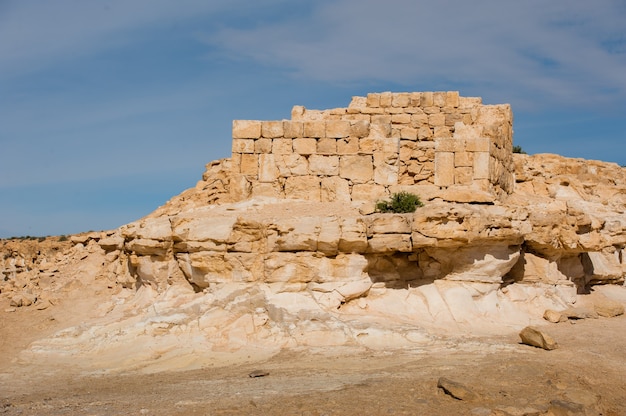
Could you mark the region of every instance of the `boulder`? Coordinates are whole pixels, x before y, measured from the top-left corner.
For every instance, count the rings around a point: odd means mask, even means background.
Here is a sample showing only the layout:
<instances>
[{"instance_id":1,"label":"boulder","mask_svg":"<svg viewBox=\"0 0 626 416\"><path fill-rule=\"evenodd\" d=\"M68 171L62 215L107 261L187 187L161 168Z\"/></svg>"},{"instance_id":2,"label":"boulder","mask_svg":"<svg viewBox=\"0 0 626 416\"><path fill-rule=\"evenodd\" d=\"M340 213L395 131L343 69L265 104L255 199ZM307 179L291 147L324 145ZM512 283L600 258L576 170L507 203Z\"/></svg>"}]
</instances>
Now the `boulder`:
<instances>
[{"instance_id":1,"label":"boulder","mask_svg":"<svg viewBox=\"0 0 626 416\"><path fill-rule=\"evenodd\" d=\"M546 350L553 350L558 348L558 344L552 339L552 337L545 332L535 327L527 326L519 333L522 343L528 345L532 346Z\"/></svg>"}]
</instances>

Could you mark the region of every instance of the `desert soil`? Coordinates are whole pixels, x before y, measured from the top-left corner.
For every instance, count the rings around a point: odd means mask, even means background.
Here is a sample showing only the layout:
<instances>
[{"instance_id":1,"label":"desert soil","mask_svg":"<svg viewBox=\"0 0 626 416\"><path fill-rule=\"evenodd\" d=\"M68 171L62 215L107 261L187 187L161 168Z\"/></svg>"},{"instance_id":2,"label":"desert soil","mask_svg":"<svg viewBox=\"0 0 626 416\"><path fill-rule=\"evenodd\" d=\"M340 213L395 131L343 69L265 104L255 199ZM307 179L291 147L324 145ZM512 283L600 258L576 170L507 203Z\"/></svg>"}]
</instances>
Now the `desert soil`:
<instances>
[{"instance_id":1,"label":"desert soil","mask_svg":"<svg viewBox=\"0 0 626 416\"><path fill-rule=\"evenodd\" d=\"M559 344L558 350L546 351L520 344L516 332L488 338L442 337L440 344L417 350L373 351L352 347L291 350L283 352L266 361L245 364L148 374L136 373L98 375L79 374L71 368L60 368L51 361L47 367L33 366L19 361L19 353L31 342L62 328L79 323L98 302L108 295L106 288L93 288L91 293L77 292L46 309L20 308L12 312L5 300L0 304L0 415L222 415L255 414L288 415L362 415L366 414L403 415L503 415L546 414L551 405L556 414L569 414L626 415L626 316L565 322L544 327ZM457 400L436 387L441 376L460 383L476 395L473 399ZM255 369L268 374L262 377L249 377Z\"/></svg>"}]
</instances>

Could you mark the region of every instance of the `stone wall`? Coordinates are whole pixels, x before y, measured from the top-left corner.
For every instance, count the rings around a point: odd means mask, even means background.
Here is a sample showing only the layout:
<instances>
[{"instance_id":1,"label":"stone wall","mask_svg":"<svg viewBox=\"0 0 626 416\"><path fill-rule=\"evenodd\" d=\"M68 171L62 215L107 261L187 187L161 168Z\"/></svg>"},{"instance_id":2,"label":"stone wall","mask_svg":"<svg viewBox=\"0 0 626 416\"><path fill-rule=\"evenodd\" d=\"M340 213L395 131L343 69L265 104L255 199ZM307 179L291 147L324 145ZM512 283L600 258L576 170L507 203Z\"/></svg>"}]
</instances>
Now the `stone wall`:
<instances>
[{"instance_id":1,"label":"stone wall","mask_svg":"<svg viewBox=\"0 0 626 416\"><path fill-rule=\"evenodd\" d=\"M231 196L236 200L257 196L264 196L322 201L376 201L400 190L415 192L428 199L440 198L458 202L490 202L513 191L514 169L512 158L512 113L509 105L483 105L480 98L460 97L458 92L425 92L397 93L371 93L364 97L354 97L348 107L326 110L308 110L301 106L294 106L291 120L275 121L234 120L233 128Z\"/></svg>"}]
</instances>

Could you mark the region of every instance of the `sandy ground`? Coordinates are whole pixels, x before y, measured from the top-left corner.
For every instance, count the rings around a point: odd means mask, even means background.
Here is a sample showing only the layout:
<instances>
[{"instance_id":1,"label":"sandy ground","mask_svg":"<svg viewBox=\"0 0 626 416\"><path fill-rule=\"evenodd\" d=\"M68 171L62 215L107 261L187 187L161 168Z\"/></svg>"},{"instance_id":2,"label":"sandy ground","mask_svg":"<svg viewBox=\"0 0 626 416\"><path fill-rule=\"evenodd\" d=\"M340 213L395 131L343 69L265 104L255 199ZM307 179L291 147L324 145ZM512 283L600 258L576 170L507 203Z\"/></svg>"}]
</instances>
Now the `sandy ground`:
<instances>
[{"instance_id":1,"label":"sandy ground","mask_svg":"<svg viewBox=\"0 0 626 416\"><path fill-rule=\"evenodd\" d=\"M30 366L17 360L18 354L31 342L62 328L79 323L108 294L105 288L93 288L91 293L80 292L47 309L19 308L13 312L6 312L8 305L3 300L0 309L0 415L221 415L244 414L303 415L423 414L428 415L509 415L558 414L626 415L626 317L591 319L552 324L544 328L559 342L559 350L548 351L521 345L516 334L509 333L498 337L468 339L444 338L439 345L420 350L372 351L350 347L283 351L269 360L255 363L150 374L133 373L113 375L79 375L71 368L59 368L51 361L47 367ZM475 399L457 400L436 386L441 376L460 383L475 394ZM254 370L262 370L267 376L253 378L248 375Z\"/></svg>"}]
</instances>

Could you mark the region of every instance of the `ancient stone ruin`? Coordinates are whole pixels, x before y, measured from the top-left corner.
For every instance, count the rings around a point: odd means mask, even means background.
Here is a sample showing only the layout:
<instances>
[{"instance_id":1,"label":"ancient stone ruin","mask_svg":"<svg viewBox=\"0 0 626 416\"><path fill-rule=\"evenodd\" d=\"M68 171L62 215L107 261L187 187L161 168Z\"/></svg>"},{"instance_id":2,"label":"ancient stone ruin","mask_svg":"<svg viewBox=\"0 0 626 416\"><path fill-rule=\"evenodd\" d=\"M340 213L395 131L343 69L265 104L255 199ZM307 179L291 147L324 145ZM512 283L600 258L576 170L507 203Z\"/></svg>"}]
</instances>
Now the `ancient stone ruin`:
<instances>
[{"instance_id":1,"label":"ancient stone ruin","mask_svg":"<svg viewBox=\"0 0 626 416\"><path fill-rule=\"evenodd\" d=\"M233 125L232 173L235 186L230 187L236 200L259 196L301 199L316 201L369 201L384 197L400 189L440 197L445 200L459 202L491 202L512 192L514 184L512 149L512 113L509 105L483 105L480 98L461 97L455 92L429 92L369 94L365 97L354 97L348 107L322 111L293 107L291 120L277 121L234 120Z\"/></svg>"},{"instance_id":2,"label":"ancient stone ruin","mask_svg":"<svg viewBox=\"0 0 626 416\"><path fill-rule=\"evenodd\" d=\"M146 217L115 230L71 236L71 247L62 252L35 248L25 253L14 241L2 245L0 295L9 297L17 307L39 307L47 298L80 284L104 285L118 294L105 304L97 322L59 333L33 344L26 359L33 362L59 352L90 369L104 362L108 368L123 368L131 359L146 366L166 362L206 362L228 355L273 354L285 347L349 345L375 349L411 347L433 342L438 331L471 334L492 334L545 322L544 313L550 309L553 322L581 313L571 311L593 287L596 296L604 285L623 285L626 274L626 169L615 164L549 155L512 154L512 114L509 105L482 105L480 99L460 97L457 92L383 93L354 98L347 108L318 111L294 106L291 121L233 121L233 157L209 163L201 181ZM374 212L376 201L401 190L417 193L425 204L414 213L392 214ZM166 351L154 359L153 350Z\"/></svg>"}]
</instances>

